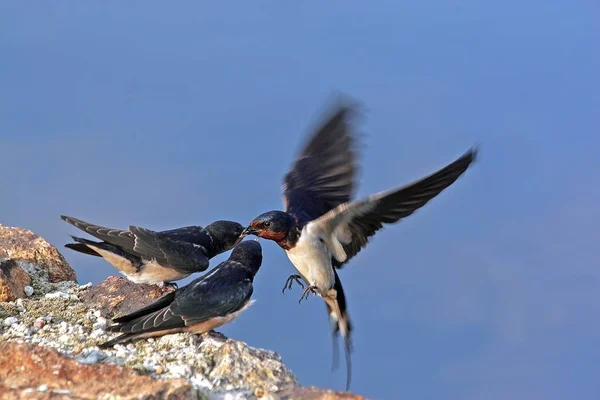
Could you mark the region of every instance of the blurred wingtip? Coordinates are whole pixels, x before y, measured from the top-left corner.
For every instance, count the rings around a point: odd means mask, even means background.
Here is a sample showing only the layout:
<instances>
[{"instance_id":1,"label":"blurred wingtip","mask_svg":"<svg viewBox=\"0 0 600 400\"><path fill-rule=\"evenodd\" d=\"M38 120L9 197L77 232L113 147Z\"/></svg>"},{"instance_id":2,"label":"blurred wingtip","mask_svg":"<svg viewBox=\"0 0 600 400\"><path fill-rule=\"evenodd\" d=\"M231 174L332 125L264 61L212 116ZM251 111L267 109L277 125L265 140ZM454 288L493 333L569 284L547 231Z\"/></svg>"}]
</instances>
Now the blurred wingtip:
<instances>
[{"instance_id":1,"label":"blurred wingtip","mask_svg":"<svg viewBox=\"0 0 600 400\"><path fill-rule=\"evenodd\" d=\"M480 143L476 142L474 145L473 144L467 153L469 155L470 155L471 160L471 164L476 163L479 159L479 155L481 147Z\"/></svg>"},{"instance_id":2,"label":"blurred wingtip","mask_svg":"<svg viewBox=\"0 0 600 400\"><path fill-rule=\"evenodd\" d=\"M330 94L325 108L334 113L343 113L345 118L355 120L365 117L369 110L364 103L357 98L347 93L340 90L333 90Z\"/></svg>"}]
</instances>

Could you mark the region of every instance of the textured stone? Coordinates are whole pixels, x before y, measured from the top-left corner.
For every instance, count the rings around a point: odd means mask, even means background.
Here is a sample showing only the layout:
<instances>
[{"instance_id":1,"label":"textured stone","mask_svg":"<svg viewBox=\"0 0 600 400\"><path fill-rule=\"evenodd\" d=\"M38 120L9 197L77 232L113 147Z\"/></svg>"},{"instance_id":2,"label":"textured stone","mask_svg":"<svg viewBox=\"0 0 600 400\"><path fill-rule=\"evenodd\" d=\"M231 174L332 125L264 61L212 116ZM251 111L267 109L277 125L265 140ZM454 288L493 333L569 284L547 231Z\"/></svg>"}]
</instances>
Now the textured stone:
<instances>
[{"instance_id":1,"label":"textured stone","mask_svg":"<svg viewBox=\"0 0 600 400\"><path fill-rule=\"evenodd\" d=\"M28 274L20 267L16 261L12 260L0 261L0 301L2 302L13 301L18 298L26 297L25 291L25 287L31 284L31 280Z\"/></svg>"},{"instance_id":2,"label":"textured stone","mask_svg":"<svg viewBox=\"0 0 600 400\"><path fill-rule=\"evenodd\" d=\"M210 389L223 392L224 388L241 393L274 393L282 389L296 386L298 383L293 373L283 364L280 356L276 353L268 350L253 348L242 342L229 339L219 341L214 339L201 342L199 348L204 359L203 363L196 363L194 367L195 371L203 371L203 379L212 383Z\"/></svg>"},{"instance_id":3,"label":"textured stone","mask_svg":"<svg viewBox=\"0 0 600 400\"><path fill-rule=\"evenodd\" d=\"M0 250L0 257L19 257L2 261L0 272L0 295L5 294L6 300L18 299L11 303L0 301L0 399L210 399L364 399L349 393L300 387L294 375L275 352L254 348L214 332L198 336L186 333L168 335L106 349L96 347L115 335L106 331L107 319L132 312L153 302L174 290L170 287L135 284L123 277L109 277L98 286L80 285L73 281L51 282L48 265L59 265L40 258L24 256L42 254L31 249L28 254L25 245L17 246L14 234L9 241L0 232L0 244L9 243L12 247ZM34 290L33 296L26 297L24 289L29 284Z\"/></svg>"},{"instance_id":4,"label":"textured stone","mask_svg":"<svg viewBox=\"0 0 600 400\"><path fill-rule=\"evenodd\" d=\"M136 284L123 277L112 276L107 278L101 283L86 290L83 295L83 301L89 307L100 311L105 317L110 318L130 313L150 304L166 294L175 290L168 286L162 288L152 284Z\"/></svg>"},{"instance_id":5,"label":"textured stone","mask_svg":"<svg viewBox=\"0 0 600 400\"><path fill-rule=\"evenodd\" d=\"M27 344L5 342L0 344L0 393L3 398L18 398L35 399L58 398L97 399L106 398L133 399L189 399L193 393L191 387L186 381L179 379L160 380L141 375L132 370L112 365L103 364L83 365L52 350Z\"/></svg>"},{"instance_id":6,"label":"textured stone","mask_svg":"<svg viewBox=\"0 0 600 400\"><path fill-rule=\"evenodd\" d=\"M267 395L258 398L268 400L293 400L297 399L310 400L366 400L365 397L347 392L335 392L337 391L319 389L314 387L308 387L294 386L296 387L291 387L278 392L272 395Z\"/></svg>"},{"instance_id":7,"label":"textured stone","mask_svg":"<svg viewBox=\"0 0 600 400\"><path fill-rule=\"evenodd\" d=\"M68 285L56 284L66 296L29 298L12 303L0 303L3 318L0 323L0 368L0 383L0 394L0 398L97 398L128 398L135 393L138 398L168 398L172 394L156 389L160 394L148 394L145 390L156 387L140 381L138 387L112 377L127 371L125 376L141 377L169 385L172 379L183 380L190 388L184 398L217 400L232 399L362 399L358 396L313 388L300 388L294 375L275 352L251 347L243 342L230 339L213 332L198 336L187 333L173 334L101 350L97 346L114 335L104 330L107 322L100 310L91 308L82 301L85 293L94 287L80 286L72 282ZM58 382L51 373L37 372L37 368L61 365L67 361L69 372L59 376ZM17 341L29 345L18 352L2 347ZM89 388L79 388L80 383L95 376L103 376ZM130 386L129 392L116 394L113 381ZM119 280L110 285L112 289L127 288L119 286ZM104 292L105 300L110 303L111 292ZM30 364L36 360L42 364L34 368ZM36 374L37 380L30 380L30 373ZM172 398L178 398L179 392L173 392ZM117 297L121 297L121 290L115 290ZM131 296L133 301L145 301ZM93 367L92 373L86 367ZM62 359L58 364L56 357ZM77 385L76 389L68 385ZM107 373L104 369L110 367Z\"/></svg>"},{"instance_id":8,"label":"textured stone","mask_svg":"<svg viewBox=\"0 0 600 400\"><path fill-rule=\"evenodd\" d=\"M11 259L17 261L24 261L35 265L48 273L50 282L71 281L76 281L76 273L66 261L56 248L44 239L30 231L25 229L14 227L7 227L0 224L0 259Z\"/></svg>"}]
</instances>

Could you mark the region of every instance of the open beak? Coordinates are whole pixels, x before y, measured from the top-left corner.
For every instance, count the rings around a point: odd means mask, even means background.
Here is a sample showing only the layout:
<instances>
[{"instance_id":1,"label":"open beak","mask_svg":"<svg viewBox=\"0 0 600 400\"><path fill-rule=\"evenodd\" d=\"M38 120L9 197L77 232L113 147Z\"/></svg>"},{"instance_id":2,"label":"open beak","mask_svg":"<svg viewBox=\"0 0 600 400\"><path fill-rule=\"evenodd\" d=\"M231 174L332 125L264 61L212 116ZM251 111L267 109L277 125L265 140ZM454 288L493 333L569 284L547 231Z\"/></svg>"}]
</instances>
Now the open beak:
<instances>
[{"instance_id":1,"label":"open beak","mask_svg":"<svg viewBox=\"0 0 600 400\"><path fill-rule=\"evenodd\" d=\"M250 226L247 226L242 233L242 236L252 235L256 235L258 233L255 229Z\"/></svg>"}]
</instances>

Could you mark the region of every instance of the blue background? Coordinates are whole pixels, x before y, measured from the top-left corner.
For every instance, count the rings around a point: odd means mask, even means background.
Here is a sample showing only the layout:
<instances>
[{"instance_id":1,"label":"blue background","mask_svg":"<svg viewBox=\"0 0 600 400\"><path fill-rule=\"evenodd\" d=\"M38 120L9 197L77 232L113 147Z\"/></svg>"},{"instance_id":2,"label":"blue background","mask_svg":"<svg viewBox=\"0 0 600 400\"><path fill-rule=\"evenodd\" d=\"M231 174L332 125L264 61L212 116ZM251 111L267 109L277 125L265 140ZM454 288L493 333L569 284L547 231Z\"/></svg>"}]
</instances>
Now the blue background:
<instances>
[{"instance_id":1,"label":"blue background","mask_svg":"<svg viewBox=\"0 0 600 400\"><path fill-rule=\"evenodd\" d=\"M376 399L595 399L599 397L600 265L597 248L600 222L599 150L600 98L599 5L594 1L428 1L230 2L226 4L191 2L1 2L0 7L0 223L31 229L61 248L77 230L58 219L61 213L119 229L134 224L158 230L228 218L245 223L263 211L281 208L280 182L304 138L333 93L341 91L361 100L368 109L360 129L366 134L359 197L412 181L447 164L476 143L481 145L480 161L454 185L410 218L384 230L341 273L355 327L353 391ZM344 368L330 374L331 340L323 303L314 297L298 306L299 289L282 297L281 287L293 268L276 244L262 241L266 259L255 283L255 306L222 332L252 345L278 351L304 384L343 390ZM105 261L63 250L82 282L99 282L115 272Z\"/></svg>"}]
</instances>

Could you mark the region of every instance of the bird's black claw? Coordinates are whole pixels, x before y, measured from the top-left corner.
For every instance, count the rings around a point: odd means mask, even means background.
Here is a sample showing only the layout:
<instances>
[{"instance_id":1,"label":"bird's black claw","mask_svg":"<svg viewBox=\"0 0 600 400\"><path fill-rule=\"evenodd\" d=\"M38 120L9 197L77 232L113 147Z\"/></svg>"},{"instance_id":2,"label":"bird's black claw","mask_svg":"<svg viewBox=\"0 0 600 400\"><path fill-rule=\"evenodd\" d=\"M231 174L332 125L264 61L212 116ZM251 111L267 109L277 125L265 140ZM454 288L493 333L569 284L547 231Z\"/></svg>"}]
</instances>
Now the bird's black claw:
<instances>
[{"instance_id":1,"label":"bird's black claw","mask_svg":"<svg viewBox=\"0 0 600 400\"><path fill-rule=\"evenodd\" d=\"M175 282L163 282L162 285L158 285L161 287L167 288L171 288L175 290L179 289L178 288L178 284Z\"/></svg>"},{"instance_id":2,"label":"bird's black claw","mask_svg":"<svg viewBox=\"0 0 600 400\"><path fill-rule=\"evenodd\" d=\"M218 341L220 341L222 342L227 340L227 337L221 333L213 330L211 330L209 331L204 333L204 335Z\"/></svg>"},{"instance_id":3,"label":"bird's black claw","mask_svg":"<svg viewBox=\"0 0 600 400\"><path fill-rule=\"evenodd\" d=\"M287 279L285 284L282 290L282 294L283 292L284 294L286 289L291 290L294 281L298 284L304 289L304 285L301 280L301 276L297 275L290 275Z\"/></svg>"},{"instance_id":4,"label":"bird's black claw","mask_svg":"<svg viewBox=\"0 0 600 400\"><path fill-rule=\"evenodd\" d=\"M303 299L308 299L309 294L312 293L316 294L316 291L317 287L313 285L308 285L304 290L299 300L299 302L300 304Z\"/></svg>"}]
</instances>

